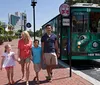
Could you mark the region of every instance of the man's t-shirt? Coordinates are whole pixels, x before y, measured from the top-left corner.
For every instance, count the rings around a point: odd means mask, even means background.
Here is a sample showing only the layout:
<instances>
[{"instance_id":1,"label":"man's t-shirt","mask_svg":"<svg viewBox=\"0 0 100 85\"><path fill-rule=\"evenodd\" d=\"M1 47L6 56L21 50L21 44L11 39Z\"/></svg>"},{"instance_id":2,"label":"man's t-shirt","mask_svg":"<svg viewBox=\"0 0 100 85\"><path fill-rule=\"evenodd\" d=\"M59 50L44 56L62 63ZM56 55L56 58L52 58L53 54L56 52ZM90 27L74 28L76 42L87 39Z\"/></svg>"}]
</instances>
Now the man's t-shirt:
<instances>
[{"instance_id":1,"label":"man's t-shirt","mask_svg":"<svg viewBox=\"0 0 100 85\"><path fill-rule=\"evenodd\" d=\"M41 61L42 51L41 47L33 47L32 45L32 60L34 64L39 64Z\"/></svg>"},{"instance_id":2,"label":"man's t-shirt","mask_svg":"<svg viewBox=\"0 0 100 85\"><path fill-rule=\"evenodd\" d=\"M51 33L51 35L49 35L46 33L42 36L41 41L42 42L44 42L44 53L51 53L55 52L55 41L57 40L57 36L55 34Z\"/></svg>"}]
</instances>

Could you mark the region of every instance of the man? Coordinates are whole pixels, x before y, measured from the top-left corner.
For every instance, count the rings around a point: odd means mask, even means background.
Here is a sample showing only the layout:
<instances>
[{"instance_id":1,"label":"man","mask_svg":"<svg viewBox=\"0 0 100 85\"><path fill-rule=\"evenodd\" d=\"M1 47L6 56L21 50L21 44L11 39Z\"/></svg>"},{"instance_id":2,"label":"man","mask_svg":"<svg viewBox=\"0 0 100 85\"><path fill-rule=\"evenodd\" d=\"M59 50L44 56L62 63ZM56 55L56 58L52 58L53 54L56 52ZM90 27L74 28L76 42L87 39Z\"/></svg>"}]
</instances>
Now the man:
<instances>
[{"instance_id":1,"label":"man","mask_svg":"<svg viewBox=\"0 0 100 85\"><path fill-rule=\"evenodd\" d=\"M46 27L46 33L42 36L41 40L42 50L42 57L46 65L46 69L48 74L48 76L46 76L47 81L48 80L51 80L52 74L52 70L58 63L57 57L58 53L58 47L57 38L55 34L53 33L52 32L52 26L48 24L49 25L46 25L45 29Z\"/></svg>"}]
</instances>

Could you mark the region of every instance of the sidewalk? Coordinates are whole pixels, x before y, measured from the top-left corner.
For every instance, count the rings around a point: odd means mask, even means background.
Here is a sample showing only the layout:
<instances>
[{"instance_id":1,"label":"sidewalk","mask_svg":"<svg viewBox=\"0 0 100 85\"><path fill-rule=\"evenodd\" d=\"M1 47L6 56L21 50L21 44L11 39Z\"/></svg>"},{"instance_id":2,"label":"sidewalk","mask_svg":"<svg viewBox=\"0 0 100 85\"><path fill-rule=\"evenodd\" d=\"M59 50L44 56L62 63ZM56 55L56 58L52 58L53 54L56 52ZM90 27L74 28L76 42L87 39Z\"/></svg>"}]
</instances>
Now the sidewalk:
<instances>
[{"instance_id":1,"label":"sidewalk","mask_svg":"<svg viewBox=\"0 0 100 85\"><path fill-rule=\"evenodd\" d=\"M59 65L56 69L53 70L53 78L52 82L47 82L45 79L46 74L47 76L46 70L44 69L41 70L39 76L40 74L40 85L94 85L92 84L86 80L79 76L74 73L72 73L72 77L69 77L69 72L68 68L65 68ZM16 61L16 65L14 69L14 79L16 82L16 84L14 85L25 85L25 82L23 81L19 81L21 77L21 71L20 66ZM17 58L17 44L18 40L14 40L11 42L6 42L2 45L0 45L0 64L1 62L1 56L4 50L5 43L6 44L8 43L11 44L12 48L12 51L14 51L16 55ZM6 72L4 68L1 72L0 70L0 85L6 85L8 83L6 75ZM35 82L33 82L33 79L35 75L32 64L31 62L30 69L30 85L35 85Z\"/></svg>"}]
</instances>

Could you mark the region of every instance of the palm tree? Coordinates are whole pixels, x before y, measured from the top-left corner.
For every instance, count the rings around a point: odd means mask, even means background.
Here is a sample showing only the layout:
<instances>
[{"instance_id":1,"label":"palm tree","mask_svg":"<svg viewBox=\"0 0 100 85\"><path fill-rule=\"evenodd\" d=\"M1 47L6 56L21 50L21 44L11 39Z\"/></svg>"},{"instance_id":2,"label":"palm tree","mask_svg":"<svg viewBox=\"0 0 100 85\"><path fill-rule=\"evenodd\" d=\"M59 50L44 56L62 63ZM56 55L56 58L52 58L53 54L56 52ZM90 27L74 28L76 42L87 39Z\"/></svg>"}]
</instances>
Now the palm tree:
<instances>
[{"instance_id":1,"label":"palm tree","mask_svg":"<svg viewBox=\"0 0 100 85\"><path fill-rule=\"evenodd\" d=\"M4 28L0 26L0 35L3 34L4 34Z\"/></svg>"},{"instance_id":2,"label":"palm tree","mask_svg":"<svg viewBox=\"0 0 100 85\"><path fill-rule=\"evenodd\" d=\"M7 26L8 25L4 22L1 22L1 25L4 29L4 31Z\"/></svg>"},{"instance_id":3,"label":"palm tree","mask_svg":"<svg viewBox=\"0 0 100 85\"><path fill-rule=\"evenodd\" d=\"M9 31L13 30L14 27L10 24L8 26L8 30L11 30Z\"/></svg>"}]
</instances>

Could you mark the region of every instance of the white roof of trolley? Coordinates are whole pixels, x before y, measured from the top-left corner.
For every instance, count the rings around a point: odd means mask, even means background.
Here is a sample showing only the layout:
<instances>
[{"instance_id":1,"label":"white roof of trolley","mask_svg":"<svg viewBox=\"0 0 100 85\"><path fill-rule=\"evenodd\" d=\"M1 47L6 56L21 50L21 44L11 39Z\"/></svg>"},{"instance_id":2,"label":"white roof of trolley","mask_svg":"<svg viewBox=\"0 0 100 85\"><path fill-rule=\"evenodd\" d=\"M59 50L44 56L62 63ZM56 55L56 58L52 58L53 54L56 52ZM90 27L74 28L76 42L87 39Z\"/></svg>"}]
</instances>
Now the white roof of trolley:
<instances>
[{"instance_id":1,"label":"white roof of trolley","mask_svg":"<svg viewBox=\"0 0 100 85\"><path fill-rule=\"evenodd\" d=\"M73 5L71 6L73 7L100 7L98 4L88 3L77 3Z\"/></svg>"}]
</instances>

